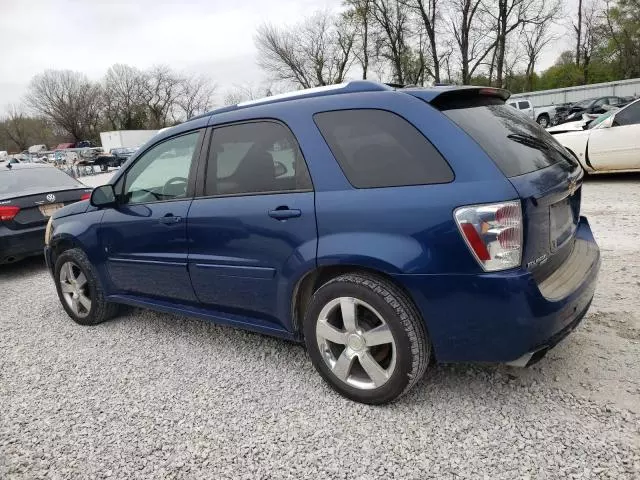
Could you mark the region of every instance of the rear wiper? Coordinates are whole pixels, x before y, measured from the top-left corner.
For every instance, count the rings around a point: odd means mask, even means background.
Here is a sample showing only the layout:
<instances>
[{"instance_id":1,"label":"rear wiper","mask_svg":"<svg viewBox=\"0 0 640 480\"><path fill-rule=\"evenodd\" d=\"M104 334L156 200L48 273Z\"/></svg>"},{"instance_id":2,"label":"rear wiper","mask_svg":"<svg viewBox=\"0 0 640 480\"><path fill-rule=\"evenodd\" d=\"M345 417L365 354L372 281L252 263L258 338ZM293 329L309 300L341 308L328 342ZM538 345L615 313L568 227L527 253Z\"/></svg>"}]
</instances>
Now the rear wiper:
<instances>
[{"instance_id":1,"label":"rear wiper","mask_svg":"<svg viewBox=\"0 0 640 480\"><path fill-rule=\"evenodd\" d=\"M565 154L561 149L551 143L545 141L528 134L519 133L517 134L511 134L507 135L507 138L530 147L540 150L545 151L552 149L572 164L576 163L575 159L569 155Z\"/></svg>"},{"instance_id":2,"label":"rear wiper","mask_svg":"<svg viewBox=\"0 0 640 480\"><path fill-rule=\"evenodd\" d=\"M511 134L507 135L507 138L523 144L532 148L543 150L549 150L550 146L548 144L533 136L519 133L520 134Z\"/></svg>"}]
</instances>

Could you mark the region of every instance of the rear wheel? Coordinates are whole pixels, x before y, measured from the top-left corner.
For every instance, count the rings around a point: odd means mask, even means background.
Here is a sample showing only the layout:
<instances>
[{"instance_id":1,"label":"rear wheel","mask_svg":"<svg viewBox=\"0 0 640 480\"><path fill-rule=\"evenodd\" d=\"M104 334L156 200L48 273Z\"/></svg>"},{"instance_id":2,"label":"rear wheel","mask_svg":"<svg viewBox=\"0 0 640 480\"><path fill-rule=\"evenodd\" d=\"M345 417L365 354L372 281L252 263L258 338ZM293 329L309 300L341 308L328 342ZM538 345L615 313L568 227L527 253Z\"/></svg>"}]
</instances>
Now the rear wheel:
<instances>
[{"instance_id":1,"label":"rear wheel","mask_svg":"<svg viewBox=\"0 0 640 480\"><path fill-rule=\"evenodd\" d=\"M117 305L106 301L102 287L93 267L83 251L78 249L71 249L60 254L56 261L54 272L54 278L58 295L63 307L69 316L77 323L83 325L94 325L109 319L117 313Z\"/></svg>"},{"instance_id":2,"label":"rear wheel","mask_svg":"<svg viewBox=\"0 0 640 480\"><path fill-rule=\"evenodd\" d=\"M408 391L424 375L430 356L430 346L423 321L408 297L392 283L380 277L366 274L346 274L335 278L319 288L313 296L307 309L304 322L305 342L314 366L332 388L348 398L364 403L379 404L390 402Z\"/></svg>"}]
</instances>

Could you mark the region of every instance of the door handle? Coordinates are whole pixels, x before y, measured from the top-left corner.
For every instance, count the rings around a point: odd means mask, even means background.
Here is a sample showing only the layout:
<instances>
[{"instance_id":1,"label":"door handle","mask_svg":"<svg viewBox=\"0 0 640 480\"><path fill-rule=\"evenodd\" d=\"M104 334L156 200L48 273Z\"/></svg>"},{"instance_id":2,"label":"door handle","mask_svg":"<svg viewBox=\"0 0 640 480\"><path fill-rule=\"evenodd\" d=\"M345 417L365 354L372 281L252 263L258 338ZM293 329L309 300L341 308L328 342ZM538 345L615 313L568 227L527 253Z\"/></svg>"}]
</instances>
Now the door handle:
<instances>
[{"instance_id":1,"label":"door handle","mask_svg":"<svg viewBox=\"0 0 640 480\"><path fill-rule=\"evenodd\" d=\"M178 216L174 216L173 214L166 214L166 215L160 218L159 221L161 223L167 225L178 223L182 220L182 217Z\"/></svg>"},{"instance_id":2,"label":"door handle","mask_svg":"<svg viewBox=\"0 0 640 480\"><path fill-rule=\"evenodd\" d=\"M268 212L269 216L275 219L280 220L285 220L290 218L301 217L301 210L297 209L290 209L285 206L280 206L275 209Z\"/></svg>"}]
</instances>

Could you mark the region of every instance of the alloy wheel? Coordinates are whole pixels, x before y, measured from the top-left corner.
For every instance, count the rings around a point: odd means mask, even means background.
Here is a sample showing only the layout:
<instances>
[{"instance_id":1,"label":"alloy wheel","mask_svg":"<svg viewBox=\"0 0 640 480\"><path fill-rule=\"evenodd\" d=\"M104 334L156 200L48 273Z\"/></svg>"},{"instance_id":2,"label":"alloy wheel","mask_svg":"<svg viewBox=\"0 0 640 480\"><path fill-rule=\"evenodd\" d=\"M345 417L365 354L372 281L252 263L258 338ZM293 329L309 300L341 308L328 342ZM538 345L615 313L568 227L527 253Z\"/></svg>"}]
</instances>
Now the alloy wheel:
<instances>
[{"instance_id":1,"label":"alloy wheel","mask_svg":"<svg viewBox=\"0 0 640 480\"><path fill-rule=\"evenodd\" d=\"M76 316L83 318L87 316L91 309L91 299L87 279L85 275L81 270L78 265L73 262L69 261L62 265L59 276L61 292L68 306Z\"/></svg>"},{"instance_id":2,"label":"alloy wheel","mask_svg":"<svg viewBox=\"0 0 640 480\"><path fill-rule=\"evenodd\" d=\"M396 364L396 344L388 324L372 306L363 301L353 297L339 297L326 304L320 313L316 325L316 339L322 358L335 377L353 387L360 389L372 389L381 387L392 377Z\"/></svg>"}]
</instances>

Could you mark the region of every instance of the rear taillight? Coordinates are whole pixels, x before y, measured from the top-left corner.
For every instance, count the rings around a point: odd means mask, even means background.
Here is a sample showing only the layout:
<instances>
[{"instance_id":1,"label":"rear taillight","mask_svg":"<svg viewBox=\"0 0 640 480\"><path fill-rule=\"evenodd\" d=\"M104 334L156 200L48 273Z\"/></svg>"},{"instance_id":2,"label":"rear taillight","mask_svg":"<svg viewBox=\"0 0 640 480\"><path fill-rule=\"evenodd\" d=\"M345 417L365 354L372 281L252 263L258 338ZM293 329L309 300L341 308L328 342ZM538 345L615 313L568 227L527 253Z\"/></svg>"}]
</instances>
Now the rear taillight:
<instances>
[{"instance_id":1,"label":"rear taillight","mask_svg":"<svg viewBox=\"0 0 640 480\"><path fill-rule=\"evenodd\" d=\"M0 206L0 221L8 221L13 220L20 210L20 208L16 206Z\"/></svg>"},{"instance_id":2,"label":"rear taillight","mask_svg":"<svg viewBox=\"0 0 640 480\"><path fill-rule=\"evenodd\" d=\"M86 200L90 199L91 195L91 193L84 193L86 194L82 194L80 198L81 202L82 200Z\"/></svg>"},{"instance_id":3,"label":"rear taillight","mask_svg":"<svg viewBox=\"0 0 640 480\"><path fill-rule=\"evenodd\" d=\"M497 271L517 267L521 264L523 235L522 214L521 206L519 200L510 202L462 207L455 210L454 215L461 233L471 251L478 262L485 271Z\"/></svg>"}]
</instances>

